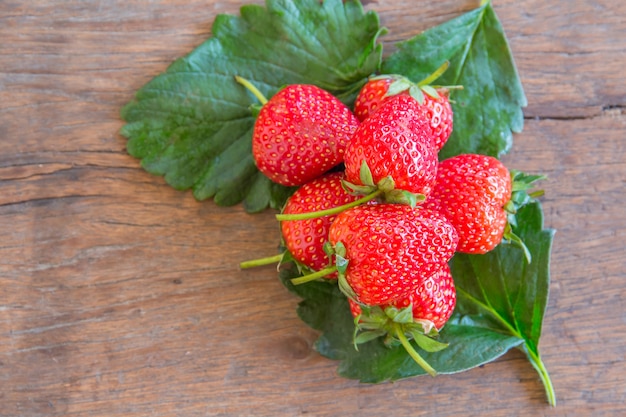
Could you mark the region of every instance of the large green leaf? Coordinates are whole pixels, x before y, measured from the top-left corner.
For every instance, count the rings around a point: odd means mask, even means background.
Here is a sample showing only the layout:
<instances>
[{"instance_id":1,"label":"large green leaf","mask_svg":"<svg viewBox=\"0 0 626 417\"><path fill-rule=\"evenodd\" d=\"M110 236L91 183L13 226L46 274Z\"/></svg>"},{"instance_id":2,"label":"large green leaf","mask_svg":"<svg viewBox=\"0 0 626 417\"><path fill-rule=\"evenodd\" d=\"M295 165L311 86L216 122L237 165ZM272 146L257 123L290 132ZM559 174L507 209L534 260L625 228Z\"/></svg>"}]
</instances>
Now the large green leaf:
<instances>
[{"instance_id":1,"label":"large green leaf","mask_svg":"<svg viewBox=\"0 0 626 417\"><path fill-rule=\"evenodd\" d=\"M522 109L527 103L504 31L489 1L480 7L424 32L413 38L398 44L398 50L383 62L382 72L400 74L416 82L425 78L447 60L451 65L436 83L443 85L459 85L464 88L451 90L454 114L454 128L451 136L440 155L442 159L461 153L480 153L498 157L511 149L513 132L520 132L524 126Z\"/></svg>"},{"instance_id":2,"label":"large green leaf","mask_svg":"<svg viewBox=\"0 0 626 417\"><path fill-rule=\"evenodd\" d=\"M440 334L441 341L448 343L450 347L438 352L430 353L415 347L426 361L440 373L454 373L464 371L494 360L515 346L525 352L542 377L551 402L555 400L549 377L540 359L538 348L541 326L548 296L550 251L553 231L544 229L541 206L537 201L521 207L517 215L518 221L515 231L524 241L532 256L530 265L520 247L503 243L486 255L471 255L457 254L450 263L458 293L457 309ZM425 374L424 370L416 364L401 346L389 348L379 339L363 344L356 350L353 343L354 323L345 297L334 282L316 282L295 286L288 280L299 275L296 268L286 268L281 273L281 279L287 288L303 298L298 308L298 315L310 326L321 332L315 346L322 355L340 361L338 370L341 375L367 382L377 382Z\"/></svg>"},{"instance_id":3,"label":"large green leaf","mask_svg":"<svg viewBox=\"0 0 626 417\"><path fill-rule=\"evenodd\" d=\"M543 213L539 202L532 202L520 208L517 214L518 222L515 231L522 239L532 255L532 262L528 262L522 250L518 246L504 244L482 256L458 254L452 260L451 267L458 293L456 313L480 322L482 326L520 338L525 342L519 346L527 355L531 363L537 370L544 383L550 403L555 402L553 389L547 372L541 360L538 347L544 315L549 294L550 270L550 255L554 231L543 227Z\"/></svg>"},{"instance_id":4,"label":"large green leaf","mask_svg":"<svg viewBox=\"0 0 626 417\"><path fill-rule=\"evenodd\" d=\"M240 8L240 16L220 15L214 21L211 37L188 55L175 61L166 71L149 82L138 91L134 100L123 108L122 117L127 123L120 132L128 138L128 152L142 160L142 166L149 172L164 176L168 183L178 189L192 189L197 199L213 198L218 205L232 205L243 201L248 211L258 211L268 206L279 207L289 191L272 183L256 169L251 153L251 136L254 120L250 105L255 104L253 96L233 79L236 74L249 79L268 97L287 84L299 83L314 84L326 89L349 104L369 75L379 68L383 47L376 41L381 31L377 14L364 11L358 1L327 0L321 3L317 0L268 0L266 6L247 5Z\"/></svg>"}]
</instances>

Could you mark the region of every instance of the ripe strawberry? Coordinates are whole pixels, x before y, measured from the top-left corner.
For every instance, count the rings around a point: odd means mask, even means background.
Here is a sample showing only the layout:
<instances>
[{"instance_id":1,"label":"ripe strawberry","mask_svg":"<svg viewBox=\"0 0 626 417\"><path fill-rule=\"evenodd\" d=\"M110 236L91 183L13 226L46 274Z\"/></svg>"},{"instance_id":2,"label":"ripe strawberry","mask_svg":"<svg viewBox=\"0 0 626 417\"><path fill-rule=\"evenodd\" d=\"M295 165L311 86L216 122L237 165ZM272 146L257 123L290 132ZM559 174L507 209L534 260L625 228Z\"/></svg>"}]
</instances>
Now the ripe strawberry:
<instances>
[{"instance_id":1,"label":"ripe strawberry","mask_svg":"<svg viewBox=\"0 0 626 417\"><path fill-rule=\"evenodd\" d=\"M351 110L329 92L313 85L289 85L281 90L262 106L254 127L252 142L252 153L258 169L273 181L286 186L297 186L316 178L342 162L346 145L359 123Z\"/></svg>"},{"instance_id":2,"label":"ripe strawberry","mask_svg":"<svg viewBox=\"0 0 626 417\"><path fill-rule=\"evenodd\" d=\"M426 321L431 322L438 331L441 330L452 314L456 304L456 290L449 266L446 263L441 269L425 279L423 283L406 296L392 302L387 306L392 306L398 309L402 309L411 306L413 321ZM350 304L350 308L353 316L357 317L363 313L360 305L352 300L349 300Z\"/></svg>"},{"instance_id":3,"label":"ripe strawberry","mask_svg":"<svg viewBox=\"0 0 626 417\"><path fill-rule=\"evenodd\" d=\"M408 95L398 95L389 98L379 110L365 120L356 130L346 149L344 160L347 181L358 186L366 186L361 175L364 162L369 167L374 185L390 176L395 184L395 188L417 194L428 195L435 181L438 162L436 149L433 144L431 133L425 118L426 109Z\"/></svg>"},{"instance_id":4,"label":"ripe strawberry","mask_svg":"<svg viewBox=\"0 0 626 417\"><path fill-rule=\"evenodd\" d=\"M411 357L428 373L434 376L437 372L427 361L422 358L409 341L413 339L419 347L429 352L436 352L449 346L435 339L441 329L448 320L454 309L456 302L456 292L449 266L445 264L440 270L429 277L408 295L389 304L381 306L368 306L359 304L352 299L348 299L351 312L356 319L354 341L355 345L384 336L384 342L388 345L399 341Z\"/></svg>"},{"instance_id":5,"label":"ripe strawberry","mask_svg":"<svg viewBox=\"0 0 626 417\"><path fill-rule=\"evenodd\" d=\"M336 248L338 265L341 257L347 261L347 266L343 272L345 281L350 288L356 301L369 305L384 305L407 295L420 285L431 275L439 271L451 258L458 243L458 238L454 229L442 215L435 211L398 204L375 204L358 206L340 213L330 227L329 241Z\"/></svg>"},{"instance_id":6,"label":"ripe strawberry","mask_svg":"<svg viewBox=\"0 0 626 417\"><path fill-rule=\"evenodd\" d=\"M373 78L364 85L360 91L355 102L355 114L360 121L364 121L368 116L376 112L381 105L392 96L396 94L411 95L427 110L427 116L437 150L441 149L447 141L453 129L453 111L448 97L450 92L445 88L433 89L426 89L426 93L422 92L422 87L412 83L404 77L390 75ZM437 95L432 95L434 90Z\"/></svg>"},{"instance_id":7,"label":"ripe strawberry","mask_svg":"<svg viewBox=\"0 0 626 417\"><path fill-rule=\"evenodd\" d=\"M393 75L388 77L376 77L371 79L362 87L357 96L354 106L354 113L358 119L362 122L370 115L374 113L380 106L383 101L388 97L387 93L390 85L394 79Z\"/></svg>"},{"instance_id":8,"label":"ripe strawberry","mask_svg":"<svg viewBox=\"0 0 626 417\"><path fill-rule=\"evenodd\" d=\"M330 226L337 215L329 215L310 219L281 221L281 229L285 245L296 261L316 271L321 270L329 265L329 259L324 249L324 245L328 240ZM346 192L342 185L343 172L333 172L317 178L301 186L287 201L282 214L310 213L325 210L355 201L358 198Z\"/></svg>"},{"instance_id":9,"label":"ripe strawberry","mask_svg":"<svg viewBox=\"0 0 626 417\"><path fill-rule=\"evenodd\" d=\"M414 320L427 320L433 323L437 330L441 330L452 314L456 304L456 291L452 275L449 267L446 263L443 268L426 279L423 284L419 287L407 297L401 300L398 300L392 304L398 308L404 308L412 306L413 316Z\"/></svg>"},{"instance_id":10,"label":"ripe strawberry","mask_svg":"<svg viewBox=\"0 0 626 417\"><path fill-rule=\"evenodd\" d=\"M489 156L474 154L462 154L440 162L437 174L437 181L432 192L424 204L425 206L441 212L450 221L457 231L459 236L459 244L456 251L465 253L482 254L491 250L501 242L507 223L507 212L504 207L510 200L512 191L511 176L508 169L497 159Z\"/></svg>"}]
</instances>

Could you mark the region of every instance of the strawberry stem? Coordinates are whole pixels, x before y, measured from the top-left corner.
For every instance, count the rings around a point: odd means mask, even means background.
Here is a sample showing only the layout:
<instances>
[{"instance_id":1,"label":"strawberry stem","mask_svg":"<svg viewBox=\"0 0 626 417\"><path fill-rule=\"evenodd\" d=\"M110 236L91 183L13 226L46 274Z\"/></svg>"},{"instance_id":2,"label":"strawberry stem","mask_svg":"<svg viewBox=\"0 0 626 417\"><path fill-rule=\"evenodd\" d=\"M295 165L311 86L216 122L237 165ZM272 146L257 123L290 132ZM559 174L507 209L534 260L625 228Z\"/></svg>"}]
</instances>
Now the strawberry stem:
<instances>
[{"instance_id":1,"label":"strawberry stem","mask_svg":"<svg viewBox=\"0 0 626 417\"><path fill-rule=\"evenodd\" d=\"M417 83L418 87L422 87L430 84L441 76L448 68L450 64L449 61L445 61L444 63L431 74L427 77L421 81Z\"/></svg>"},{"instance_id":2,"label":"strawberry stem","mask_svg":"<svg viewBox=\"0 0 626 417\"><path fill-rule=\"evenodd\" d=\"M418 354L404 334L404 332L400 323L393 322L393 328L396 336L407 352L415 361L418 365L422 367L428 374L435 377L437 373L435 369L433 368Z\"/></svg>"},{"instance_id":3,"label":"strawberry stem","mask_svg":"<svg viewBox=\"0 0 626 417\"><path fill-rule=\"evenodd\" d=\"M299 285L322 278L333 273L337 271L337 266L333 265L319 271L309 274L296 278L291 279L291 283L295 285Z\"/></svg>"},{"instance_id":4,"label":"strawberry stem","mask_svg":"<svg viewBox=\"0 0 626 417\"><path fill-rule=\"evenodd\" d=\"M372 200L384 193L384 190L379 189L361 198L349 203L328 209L313 212L286 214L282 213L276 215L276 219L280 221L285 221L304 220L317 218L325 216L334 215Z\"/></svg>"},{"instance_id":5,"label":"strawberry stem","mask_svg":"<svg viewBox=\"0 0 626 417\"><path fill-rule=\"evenodd\" d=\"M268 101L266 97L249 81L237 75L236 74L235 79L237 82L245 87L258 99L261 104L265 104Z\"/></svg>"},{"instance_id":6,"label":"strawberry stem","mask_svg":"<svg viewBox=\"0 0 626 417\"><path fill-rule=\"evenodd\" d=\"M284 254L282 253L277 255L258 259L241 262L239 265L240 269L246 269L261 266L272 264L280 262L283 258Z\"/></svg>"}]
</instances>

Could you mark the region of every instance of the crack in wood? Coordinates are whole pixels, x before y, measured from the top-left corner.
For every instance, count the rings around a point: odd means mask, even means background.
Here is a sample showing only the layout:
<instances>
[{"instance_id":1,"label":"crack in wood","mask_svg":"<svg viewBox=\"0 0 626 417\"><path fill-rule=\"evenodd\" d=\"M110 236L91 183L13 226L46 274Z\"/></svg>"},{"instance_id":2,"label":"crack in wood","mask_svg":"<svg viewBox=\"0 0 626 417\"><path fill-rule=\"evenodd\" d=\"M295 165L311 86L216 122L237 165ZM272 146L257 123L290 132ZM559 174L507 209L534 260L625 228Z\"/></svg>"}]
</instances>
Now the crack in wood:
<instances>
[{"instance_id":1,"label":"crack in wood","mask_svg":"<svg viewBox=\"0 0 626 417\"><path fill-rule=\"evenodd\" d=\"M600 107L599 112L591 115L583 115L549 116L542 116L538 115L530 116L524 116L524 120L535 121L563 121L586 120L591 120L609 115L613 117L620 117L624 116L624 111L626 108L626 104L608 104Z\"/></svg>"}]
</instances>

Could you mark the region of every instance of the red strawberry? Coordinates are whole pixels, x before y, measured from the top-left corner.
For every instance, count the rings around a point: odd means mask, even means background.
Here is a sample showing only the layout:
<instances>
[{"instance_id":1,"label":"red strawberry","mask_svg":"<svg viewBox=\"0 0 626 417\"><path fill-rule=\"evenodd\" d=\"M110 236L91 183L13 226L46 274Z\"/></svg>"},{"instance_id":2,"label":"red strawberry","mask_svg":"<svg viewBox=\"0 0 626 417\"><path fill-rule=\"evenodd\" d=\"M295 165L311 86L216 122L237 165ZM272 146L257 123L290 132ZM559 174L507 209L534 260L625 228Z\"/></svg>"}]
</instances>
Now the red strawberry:
<instances>
[{"instance_id":1,"label":"red strawberry","mask_svg":"<svg viewBox=\"0 0 626 417\"><path fill-rule=\"evenodd\" d=\"M355 345L380 337L385 336L385 343L389 345L395 341L399 341L411 357L430 375L436 375L437 371L425 360L420 355L408 340L413 339L421 348L429 352L435 352L447 347L446 343L439 342L435 338L453 312L456 302L456 292L449 266L445 264L440 270L432 275L405 297L383 306L367 306L359 304L352 299L348 299L352 315L357 318L355 336L354 341Z\"/></svg>"},{"instance_id":2,"label":"red strawberry","mask_svg":"<svg viewBox=\"0 0 626 417\"><path fill-rule=\"evenodd\" d=\"M424 204L428 207L440 211L452 224L457 230L459 237L459 244L457 251L465 253L482 254L491 250L501 242L507 223L507 212L504 207L511 198L512 185L510 172L498 159L489 156L474 154L463 154L442 161L439 165L436 184L432 192Z\"/></svg>"},{"instance_id":3,"label":"red strawberry","mask_svg":"<svg viewBox=\"0 0 626 417\"><path fill-rule=\"evenodd\" d=\"M453 129L453 111L449 99L449 93L447 89L438 89L438 97L434 97L428 94L424 95L424 100L423 105L429 109L429 115L430 125L433 132L433 136L437 149L441 150L447 141L451 134Z\"/></svg>"},{"instance_id":4,"label":"red strawberry","mask_svg":"<svg viewBox=\"0 0 626 417\"><path fill-rule=\"evenodd\" d=\"M437 330L441 330L452 314L456 303L456 291L452 275L449 267L446 263L441 270L427 278L424 283L407 297L401 300L398 300L392 304L398 308L405 308L411 305L413 313L414 320L427 320L433 323Z\"/></svg>"},{"instance_id":5,"label":"red strawberry","mask_svg":"<svg viewBox=\"0 0 626 417\"><path fill-rule=\"evenodd\" d=\"M376 77L369 80L360 90L355 101L354 108L354 112L357 118L362 122L370 115L374 113L380 106L383 101L388 97L387 93L390 85L394 79L392 75L388 77Z\"/></svg>"},{"instance_id":6,"label":"red strawberry","mask_svg":"<svg viewBox=\"0 0 626 417\"><path fill-rule=\"evenodd\" d=\"M312 219L281 221L281 229L285 245L295 259L299 262L314 270L321 270L329 265L329 259L324 249L324 245L328 240L330 226L336 215L329 215ZM343 173L339 172L326 174L303 185L289 198L283 210L283 214L291 214L315 212L325 210L355 201L357 197L347 193L342 185Z\"/></svg>"},{"instance_id":7,"label":"red strawberry","mask_svg":"<svg viewBox=\"0 0 626 417\"><path fill-rule=\"evenodd\" d=\"M425 108L408 95L398 95L389 98L379 110L363 122L356 130L346 149L344 158L347 181L358 186L366 186L361 175L364 162L369 167L374 185L390 176L394 180L395 188L417 194L428 195L435 181L438 162L436 149L433 144L431 133L425 118Z\"/></svg>"},{"instance_id":8,"label":"red strawberry","mask_svg":"<svg viewBox=\"0 0 626 417\"><path fill-rule=\"evenodd\" d=\"M369 305L383 305L408 295L431 275L437 272L446 264L453 254L458 242L456 231L442 215L432 210L416 208L400 204L375 204L358 206L340 213L330 227L329 240L336 250L338 265L343 257L347 262L347 266L343 272L346 282L350 287L356 301Z\"/></svg>"},{"instance_id":9,"label":"red strawberry","mask_svg":"<svg viewBox=\"0 0 626 417\"><path fill-rule=\"evenodd\" d=\"M389 304L391 306L401 309L411 306L413 319L415 321L426 321L431 322L437 330L441 330L452 314L456 304L456 290L449 266L446 263L439 271L429 277L410 294ZM349 300L351 312L354 317L361 315L362 311L361 306L352 300Z\"/></svg>"},{"instance_id":10,"label":"red strawberry","mask_svg":"<svg viewBox=\"0 0 626 417\"><path fill-rule=\"evenodd\" d=\"M440 150L447 141L453 129L453 111L448 98L449 92L446 88L428 89L424 95L420 86L412 83L404 77L393 76L389 75L373 78L365 84L360 91L355 102L355 113L358 119L362 121L375 112L390 97L396 94L411 95L427 109L427 117L437 149ZM431 95L435 91L437 95Z\"/></svg>"},{"instance_id":11,"label":"red strawberry","mask_svg":"<svg viewBox=\"0 0 626 417\"><path fill-rule=\"evenodd\" d=\"M297 186L316 178L342 162L346 145L360 122L350 109L330 93L314 85L297 85L288 85L277 93L262 106L254 127L252 142L252 153L258 169L273 181L286 186ZM246 86L251 89L249 82Z\"/></svg>"}]
</instances>

